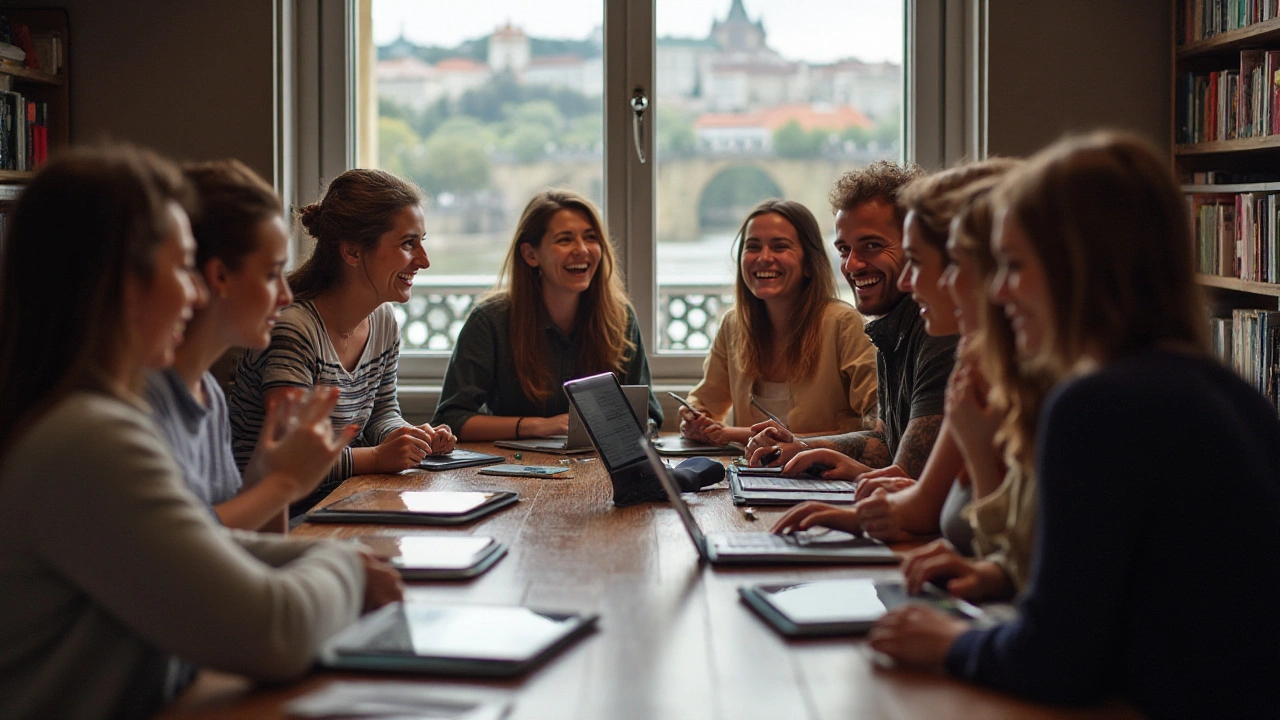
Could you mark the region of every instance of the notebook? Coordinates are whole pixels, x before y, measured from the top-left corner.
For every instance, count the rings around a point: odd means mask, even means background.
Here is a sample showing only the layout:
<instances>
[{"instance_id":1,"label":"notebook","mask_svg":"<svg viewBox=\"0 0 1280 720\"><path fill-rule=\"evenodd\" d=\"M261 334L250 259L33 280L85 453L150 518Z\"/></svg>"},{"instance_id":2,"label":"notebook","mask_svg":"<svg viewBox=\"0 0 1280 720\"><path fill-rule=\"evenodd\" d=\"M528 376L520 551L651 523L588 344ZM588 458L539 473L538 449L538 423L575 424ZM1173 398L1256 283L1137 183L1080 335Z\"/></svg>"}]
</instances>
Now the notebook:
<instances>
[{"instance_id":1,"label":"notebook","mask_svg":"<svg viewBox=\"0 0 1280 720\"><path fill-rule=\"evenodd\" d=\"M859 634L867 632L883 614L905 603L918 602L974 620L985 620L985 612L963 599L950 597L931 583L926 583L920 597L909 597L902 582L887 582L864 578L848 578L784 584L765 584L739 587L740 598L785 637L809 637Z\"/></svg>"},{"instance_id":2,"label":"notebook","mask_svg":"<svg viewBox=\"0 0 1280 720\"><path fill-rule=\"evenodd\" d=\"M540 452L565 455L589 453L593 451L589 435L576 408L571 403L568 415L568 435L516 440L503 440L494 442L494 446L506 449ZM638 422L644 417L641 427L647 430L648 406L650 387L642 385L625 385L620 387Z\"/></svg>"},{"instance_id":3,"label":"notebook","mask_svg":"<svg viewBox=\"0 0 1280 720\"><path fill-rule=\"evenodd\" d=\"M826 480L806 476L792 477L782 476L780 467L748 468L732 465L729 469L729 478L732 500L735 505L792 505L811 500L833 504L851 504L855 502L856 481Z\"/></svg>"},{"instance_id":4,"label":"notebook","mask_svg":"<svg viewBox=\"0 0 1280 720\"><path fill-rule=\"evenodd\" d=\"M363 671L401 671L473 676L510 677L525 673L592 629L599 618L593 614L547 612L514 606L459 605L424 600L408 600L388 605L365 616L323 644L319 659L320 664L330 668Z\"/></svg>"},{"instance_id":5,"label":"notebook","mask_svg":"<svg viewBox=\"0 0 1280 720\"><path fill-rule=\"evenodd\" d=\"M781 535L764 532L734 533L703 533L665 465L649 443L645 442L638 447L647 459L652 472L656 474L672 505L676 510L701 558L711 564L768 563L802 564L809 563L897 563L898 557L880 541L833 530L822 534L798 533L794 535Z\"/></svg>"},{"instance_id":6,"label":"notebook","mask_svg":"<svg viewBox=\"0 0 1280 720\"><path fill-rule=\"evenodd\" d=\"M399 570L405 580L450 580L471 578L481 574L494 565L506 552L506 546L491 537L453 534L393 536L361 536L354 539Z\"/></svg>"},{"instance_id":7,"label":"notebook","mask_svg":"<svg viewBox=\"0 0 1280 720\"><path fill-rule=\"evenodd\" d=\"M303 517L312 522L416 524L447 525L467 523L518 501L519 493L507 491L408 491L386 489L375 489L356 493L324 507L311 510Z\"/></svg>"}]
</instances>

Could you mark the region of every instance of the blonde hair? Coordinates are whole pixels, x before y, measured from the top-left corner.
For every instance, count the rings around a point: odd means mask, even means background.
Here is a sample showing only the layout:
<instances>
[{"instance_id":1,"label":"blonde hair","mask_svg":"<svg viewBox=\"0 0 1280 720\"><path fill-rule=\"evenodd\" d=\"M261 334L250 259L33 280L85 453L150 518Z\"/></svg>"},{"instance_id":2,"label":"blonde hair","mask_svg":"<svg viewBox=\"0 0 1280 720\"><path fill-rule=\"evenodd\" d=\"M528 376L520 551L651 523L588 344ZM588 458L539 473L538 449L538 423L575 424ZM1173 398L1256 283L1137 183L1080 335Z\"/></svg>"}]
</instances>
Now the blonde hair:
<instances>
[{"instance_id":1,"label":"blonde hair","mask_svg":"<svg viewBox=\"0 0 1280 720\"><path fill-rule=\"evenodd\" d=\"M922 238L939 251L944 251L954 215L971 195L970 186L984 179L1001 176L1021 163L1017 160L997 157L968 163L914 179L901 189L898 196L904 214L913 213L918 221Z\"/></svg>"},{"instance_id":2,"label":"blonde hair","mask_svg":"<svg viewBox=\"0 0 1280 720\"><path fill-rule=\"evenodd\" d=\"M1193 244L1185 205L1169 168L1155 149L1134 134L1104 131L1057 141L1031 158L1026 165L1008 174L995 192L996 214L1018 222L1043 266L1054 311L1046 343L1035 360L1059 378L1066 376L1089 351L1108 362L1157 345L1173 343L1207 354L1207 326L1202 295L1194 280Z\"/></svg>"},{"instance_id":3,"label":"blonde hair","mask_svg":"<svg viewBox=\"0 0 1280 720\"><path fill-rule=\"evenodd\" d=\"M510 307L510 339L518 378L526 397L544 403L556 390L547 360L549 353L545 329L548 317L542 293L542 279L539 270L524 262L520 248L524 243L538 249L547 233L551 218L561 210L573 210L586 219L600 240L601 260L590 286L582 293L571 333L577 354L578 370L583 375L604 372L621 373L636 351L635 345L627 336L630 305L616 269L613 249L596 208L584 197L569 190L546 190L534 196L523 211L500 273L501 282L487 297L507 300Z\"/></svg>"}]
</instances>

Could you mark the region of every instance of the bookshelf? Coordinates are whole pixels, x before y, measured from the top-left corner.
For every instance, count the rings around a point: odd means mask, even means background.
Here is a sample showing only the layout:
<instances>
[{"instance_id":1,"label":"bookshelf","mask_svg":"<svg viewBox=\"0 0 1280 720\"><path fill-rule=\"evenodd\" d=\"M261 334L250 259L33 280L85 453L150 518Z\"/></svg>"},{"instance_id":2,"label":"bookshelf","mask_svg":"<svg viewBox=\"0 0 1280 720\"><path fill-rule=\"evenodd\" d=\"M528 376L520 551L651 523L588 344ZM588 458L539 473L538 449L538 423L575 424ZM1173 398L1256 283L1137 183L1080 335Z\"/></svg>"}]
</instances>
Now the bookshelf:
<instances>
[{"instance_id":1,"label":"bookshelf","mask_svg":"<svg viewBox=\"0 0 1280 720\"><path fill-rule=\"evenodd\" d=\"M70 139L68 57L69 22L66 11L61 9L27 9L0 7L0 14L12 21L27 25L34 37L58 36L60 45L60 68L53 72L0 63L0 89L11 91L39 109L40 117L47 134L47 148L50 153L67 146ZM0 211L16 197L21 185L34 176L34 168L28 167L24 169L0 169Z\"/></svg>"},{"instance_id":2,"label":"bookshelf","mask_svg":"<svg viewBox=\"0 0 1280 720\"><path fill-rule=\"evenodd\" d=\"M1230 365L1276 403L1280 398L1280 0L1174 0L1173 103L1174 127L1173 160L1189 205L1197 251L1198 279L1210 299L1211 333L1216 350Z\"/></svg>"}]
</instances>

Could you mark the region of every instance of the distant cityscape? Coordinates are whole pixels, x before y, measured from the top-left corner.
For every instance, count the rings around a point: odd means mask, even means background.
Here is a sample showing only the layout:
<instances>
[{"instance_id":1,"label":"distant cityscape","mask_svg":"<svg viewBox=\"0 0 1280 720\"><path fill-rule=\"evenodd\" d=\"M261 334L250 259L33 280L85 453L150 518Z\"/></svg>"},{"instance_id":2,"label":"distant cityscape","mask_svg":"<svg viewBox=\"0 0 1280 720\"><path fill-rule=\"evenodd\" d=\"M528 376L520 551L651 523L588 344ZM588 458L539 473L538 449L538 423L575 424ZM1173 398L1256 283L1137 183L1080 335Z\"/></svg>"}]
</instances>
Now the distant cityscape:
<instances>
[{"instance_id":1,"label":"distant cityscape","mask_svg":"<svg viewBox=\"0 0 1280 720\"><path fill-rule=\"evenodd\" d=\"M714 21L705 38L662 37L657 40L656 79L660 123L671 115L691 124L693 147L684 149L702 154L734 153L795 154L808 145L812 152L853 149L860 144L896 145L902 98L902 65L886 62L867 63L852 57L832 63L816 64L784 58L769 46L763 19L751 19L742 0L733 0L724 19ZM423 112L443 101L455 103L503 76L524 87L572 93L587 98L601 98L603 88L602 32L599 28L582 40L552 40L530 37L518 26L506 22L487 36L450 48L419 46L401 37L379 48L376 75L378 100L415 112ZM776 148L777 135L784 128L796 133L812 135L797 147Z\"/></svg>"}]
</instances>

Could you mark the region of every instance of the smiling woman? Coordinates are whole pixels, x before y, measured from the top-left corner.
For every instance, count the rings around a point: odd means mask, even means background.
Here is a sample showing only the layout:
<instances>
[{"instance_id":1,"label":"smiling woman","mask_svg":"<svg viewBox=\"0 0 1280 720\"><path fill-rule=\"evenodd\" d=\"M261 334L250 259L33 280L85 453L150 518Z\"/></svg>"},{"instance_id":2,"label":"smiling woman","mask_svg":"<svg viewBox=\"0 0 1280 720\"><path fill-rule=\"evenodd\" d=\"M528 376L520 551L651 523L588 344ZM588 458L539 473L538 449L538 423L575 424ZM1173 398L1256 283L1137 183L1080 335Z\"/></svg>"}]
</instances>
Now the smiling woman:
<instances>
[{"instance_id":1,"label":"smiling woman","mask_svg":"<svg viewBox=\"0 0 1280 720\"><path fill-rule=\"evenodd\" d=\"M447 370L434 421L457 427L462 440L496 440L566 434L568 402L560 387L567 380L602 372L615 372L624 384L651 384L648 363L633 309L614 270L614 254L596 210L587 199L570 191L556 190L541 192L528 203L519 222L502 271L503 282L472 311L461 331ZM650 391L649 416L658 426L663 422L662 409Z\"/></svg>"},{"instance_id":2,"label":"smiling woman","mask_svg":"<svg viewBox=\"0 0 1280 720\"><path fill-rule=\"evenodd\" d=\"M750 440L750 424L768 419L750 407L752 398L779 417L787 418L792 430L803 433L863 430L866 418L873 418L876 405L875 355L858 312L836 298L835 281L819 227L811 212L798 202L768 199L752 211L739 232L736 304L724 318L704 366L704 378L689 395L689 402L703 412L681 409L681 433L695 441L723 444ZM732 408L734 425L725 424Z\"/></svg>"},{"instance_id":3,"label":"smiling woman","mask_svg":"<svg viewBox=\"0 0 1280 720\"><path fill-rule=\"evenodd\" d=\"M416 466L426 455L450 452L457 442L448 427L412 426L401 417L396 396L400 330L387 303L408 301L415 274L431 265L422 244L425 227L421 192L416 186L381 170L348 170L333 181L322 200L301 210L300 221L317 242L313 256L289 278L299 299L283 311L265 350L247 352L238 366L230 406L236 460L242 471L247 470L266 419L266 407L286 400L291 389L336 386L340 395L330 416L335 426L359 426L358 434L317 489L291 507L294 512L305 511L347 477L356 474L400 471Z\"/></svg>"}]
</instances>

